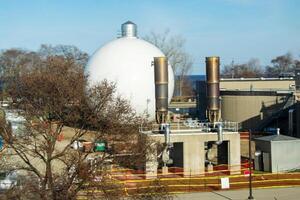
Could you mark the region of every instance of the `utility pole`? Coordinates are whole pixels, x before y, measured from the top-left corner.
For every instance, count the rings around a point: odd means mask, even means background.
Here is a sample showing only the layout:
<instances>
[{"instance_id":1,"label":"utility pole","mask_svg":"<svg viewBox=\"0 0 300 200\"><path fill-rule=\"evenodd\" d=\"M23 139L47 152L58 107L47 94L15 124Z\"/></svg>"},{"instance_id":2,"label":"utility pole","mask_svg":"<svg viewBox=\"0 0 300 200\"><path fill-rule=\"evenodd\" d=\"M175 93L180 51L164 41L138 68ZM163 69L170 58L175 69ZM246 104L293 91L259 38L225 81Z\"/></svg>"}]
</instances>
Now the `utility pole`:
<instances>
[{"instance_id":1,"label":"utility pole","mask_svg":"<svg viewBox=\"0 0 300 200\"><path fill-rule=\"evenodd\" d=\"M234 59L232 59L231 66L232 75L231 73L232 77L231 78L233 79L235 74L234 69Z\"/></svg>"},{"instance_id":2,"label":"utility pole","mask_svg":"<svg viewBox=\"0 0 300 200\"><path fill-rule=\"evenodd\" d=\"M250 128L249 133L249 195L248 200L254 200L254 198L252 194L252 155L251 144L252 132Z\"/></svg>"}]
</instances>

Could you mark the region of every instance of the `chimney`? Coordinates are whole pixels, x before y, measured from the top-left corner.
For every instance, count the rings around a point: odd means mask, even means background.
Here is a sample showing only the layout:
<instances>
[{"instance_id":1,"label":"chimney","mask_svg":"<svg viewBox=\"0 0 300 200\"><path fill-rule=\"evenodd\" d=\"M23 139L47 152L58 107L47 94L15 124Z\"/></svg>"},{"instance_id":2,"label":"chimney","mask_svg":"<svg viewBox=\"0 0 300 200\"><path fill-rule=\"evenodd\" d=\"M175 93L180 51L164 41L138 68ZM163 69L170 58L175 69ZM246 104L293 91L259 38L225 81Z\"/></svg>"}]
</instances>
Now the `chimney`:
<instances>
[{"instance_id":1,"label":"chimney","mask_svg":"<svg viewBox=\"0 0 300 200\"><path fill-rule=\"evenodd\" d=\"M214 56L212 57L206 57L206 82L207 88L206 86L207 92L207 114L208 120L212 123L214 123L220 121L221 116L220 115L220 92L219 88L220 74L220 61L219 57Z\"/></svg>"},{"instance_id":2,"label":"chimney","mask_svg":"<svg viewBox=\"0 0 300 200\"><path fill-rule=\"evenodd\" d=\"M154 57L154 68L155 88L156 109L156 120L158 124L166 123L168 111L168 61L166 57Z\"/></svg>"}]
</instances>

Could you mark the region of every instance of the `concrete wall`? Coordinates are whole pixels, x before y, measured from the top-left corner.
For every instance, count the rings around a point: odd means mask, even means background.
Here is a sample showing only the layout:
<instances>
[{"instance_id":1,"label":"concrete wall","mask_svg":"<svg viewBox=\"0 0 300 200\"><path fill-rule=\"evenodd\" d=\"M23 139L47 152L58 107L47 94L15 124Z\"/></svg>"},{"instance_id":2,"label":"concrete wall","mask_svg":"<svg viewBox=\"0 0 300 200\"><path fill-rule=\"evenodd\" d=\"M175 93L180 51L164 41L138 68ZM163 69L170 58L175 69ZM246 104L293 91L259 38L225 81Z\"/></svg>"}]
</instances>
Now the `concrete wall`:
<instances>
[{"instance_id":1,"label":"concrete wall","mask_svg":"<svg viewBox=\"0 0 300 200\"><path fill-rule=\"evenodd\" d=\"M237 95L222 95L222 105L221 109L222 115L222 119L242 123L242 128L246 129L250 128L254 128L265 119L272 115L275 112L279 110L283 105L286 99L286 96L262 96L256 95L250 96L239 95L237 91Z\"/></svg>"},{"instance_id":2,"label":"concrete wall","mask_svg":"<svg viewBox=\"0 0 300 200\"><path fill-rule=\"evenodd\" d=\"M184 175L195 175L204 174L205 170L205 150L204 143L208 141L218 141L217 133L206 133L202 132L188 133L183 133L185 132L179 133L183 130L179 130L177 131L173 131L173 134L171 134L171 143L183 142L183 161ZM224 141L228 141L228 164L233 166L230 169L232 174L236 173L240 173L240 135L235 132L225 132L223 138ZM164 144L164 134L153 134L148 136L149 137Z\"/></svg>"},{"instance_id":3,"label":"concrete wall","mask_svg":"<svg viewBox=\"0 0 300 200\"><path fill-rule=\"evenodd\" d=\"M289 141L272 141L271 144L271 151L272 149L271 156L271 168L272 172L283 171L289 170L297 168L300 168L300 140L291 140Z\"/></svg>"}]
</instances>

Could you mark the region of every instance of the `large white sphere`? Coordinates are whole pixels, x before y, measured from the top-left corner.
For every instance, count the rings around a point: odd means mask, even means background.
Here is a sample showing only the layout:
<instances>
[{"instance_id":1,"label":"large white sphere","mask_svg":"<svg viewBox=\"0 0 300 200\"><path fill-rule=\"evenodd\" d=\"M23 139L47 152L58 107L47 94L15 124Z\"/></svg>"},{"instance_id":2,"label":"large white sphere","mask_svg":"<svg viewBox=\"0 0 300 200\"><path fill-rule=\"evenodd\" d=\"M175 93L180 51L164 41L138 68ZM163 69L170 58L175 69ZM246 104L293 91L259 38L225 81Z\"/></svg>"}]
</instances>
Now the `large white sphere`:
<instances>
[{"instance_id":1,"label":"large white sphere","mask_svg":"<svg viewBox=\"0 0 300 200\"><path fill-rule=\"evenodd\" d=\"M123 37L110 42L96 51L90 60L87 69L89 76L89 81L91 85L96 84L105 79L109 81L114 81L117 85L117 93L128 100L129 100L132 106L138 114L142 115L149 114L150 118L154 120L155 112L155 95L154 72L154 66L152 66L153 58L156 57L165 56L158 48L146 41L133 37ZM174 74L170 64L168 68L169 72L169 103L173 95L174 85Z\"/></svg>"}]
</instances>

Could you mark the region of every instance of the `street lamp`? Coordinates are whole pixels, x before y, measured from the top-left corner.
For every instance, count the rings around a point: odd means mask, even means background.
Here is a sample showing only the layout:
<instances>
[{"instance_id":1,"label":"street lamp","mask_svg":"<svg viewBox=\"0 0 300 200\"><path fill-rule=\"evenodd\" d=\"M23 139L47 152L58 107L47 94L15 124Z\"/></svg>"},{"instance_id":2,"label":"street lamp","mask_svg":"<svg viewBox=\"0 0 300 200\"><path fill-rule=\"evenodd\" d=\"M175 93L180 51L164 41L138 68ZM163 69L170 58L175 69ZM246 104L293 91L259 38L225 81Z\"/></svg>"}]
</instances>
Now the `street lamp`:
<instances>
[{"instance_id":1,"label":"street lamp","mask_svg":"<svg viewBox=\"0 0 300 200\"><path fill-rule=\"evenodd\" d=\"M250 129L249 132L249 163L248 161L249 169L249 195L248 200L254 200L254 198L252 194L252 156L251 143L252 133Z\"/></svg>"}]
</instances>

